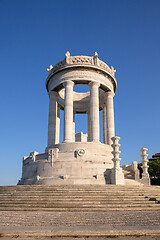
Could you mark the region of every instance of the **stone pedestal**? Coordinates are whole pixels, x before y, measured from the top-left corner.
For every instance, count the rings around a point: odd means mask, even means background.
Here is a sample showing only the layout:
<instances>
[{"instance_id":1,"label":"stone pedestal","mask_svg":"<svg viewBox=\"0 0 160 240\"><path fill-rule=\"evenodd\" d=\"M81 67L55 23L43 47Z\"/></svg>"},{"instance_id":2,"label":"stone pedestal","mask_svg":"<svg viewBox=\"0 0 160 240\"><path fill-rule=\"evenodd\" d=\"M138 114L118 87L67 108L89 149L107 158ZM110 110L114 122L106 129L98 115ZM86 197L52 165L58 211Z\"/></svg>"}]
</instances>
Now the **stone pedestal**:
<instances>
[{"instance_id":1,"label":"stone pedestal","mask_svg":"<svg viewBox=\"0 0 160 240\"><path fill-rule=\"evenodd\" d=\"M131 166L134 173L134 179L137 181L139 181L140 177L139 169L138 168L137 161L133 161Z\"/></svg>"},{"instance_id":2,"label":"stone pedestal","mask_svg":"<svg viewBox=\"0 0 160 240\"><path fill-rule=\"evenodd\" d=\"M76 142L87 142L87 134L83 134L83 132L79 132L81 133L77 133L76 136Z\"/></svg>"},{"instance_id":3,"label":"stone pedestal","mask_svg":"<svg viewBox=\"0 0 160 240\"><path fill-rule=\"evenodd\" d=\"M111 146L100 143L90 142L72 142L68 143L60 143L55 145L55 148L49 148L48 152L41 154L37 154L35 160L32 155L23 159L23 171L22 178L19 184L26 185L30 184L47 185L57 185L78 184L105 185L105 175L106 169L110 170L113 168L113 164L111 150L112 152Z\"/></svg>"}]
</instances>

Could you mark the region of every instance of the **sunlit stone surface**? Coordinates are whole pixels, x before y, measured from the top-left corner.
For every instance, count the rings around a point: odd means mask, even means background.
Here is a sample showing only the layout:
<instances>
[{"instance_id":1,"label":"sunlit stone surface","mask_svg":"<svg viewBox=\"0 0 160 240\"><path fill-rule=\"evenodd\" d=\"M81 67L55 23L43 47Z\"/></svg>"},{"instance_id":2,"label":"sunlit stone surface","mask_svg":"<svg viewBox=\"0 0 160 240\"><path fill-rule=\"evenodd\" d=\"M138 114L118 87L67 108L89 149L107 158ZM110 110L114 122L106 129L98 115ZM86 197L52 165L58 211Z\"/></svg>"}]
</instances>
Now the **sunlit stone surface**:
<instances>
[{"instance_id":1,"label":"sunlit stone surface","mask_svg":"<svg viewBox=\"0 0 160 240\"><path fill-rule=\"evenodd\" d=\"M99 59L96 52L93 57L85 56L71 56L67 51L65 58L53 67L52 65L47 69L48 75L46 82L46 87L49 97L49 109L48 132L48 142L45 153L39 154L36 152L32 152L29 157L23 157L23 164L22 177L18 184L42 184L46 185L69 184L108 184L125 185L124 174L120 165L120 160L119 156L120 152L118 149L120 145L117 141L121 138L115 137L114 112L113 100L117 86L114 67L110 67ZM75 114L88 114L88 133L75 133ZM103 144L99 140L99 111L103 111ZM74 92L73 87L78 84L88 85L91 91L83 93ZM60 110L64 111L63 143L59 143L60 129ZM133 174L132 181L139 177ZM138 170L133 168L133 173Z\"/></svg>"}]
</instances>

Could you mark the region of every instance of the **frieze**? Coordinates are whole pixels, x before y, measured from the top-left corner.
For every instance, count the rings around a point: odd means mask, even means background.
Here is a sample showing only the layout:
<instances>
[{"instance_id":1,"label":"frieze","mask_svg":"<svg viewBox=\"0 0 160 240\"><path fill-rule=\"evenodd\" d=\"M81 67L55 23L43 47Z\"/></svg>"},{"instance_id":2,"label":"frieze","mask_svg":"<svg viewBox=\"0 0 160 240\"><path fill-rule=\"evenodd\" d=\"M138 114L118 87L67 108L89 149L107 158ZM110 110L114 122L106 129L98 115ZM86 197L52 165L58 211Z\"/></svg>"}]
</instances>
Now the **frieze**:
<instances>
[{"instance_id":1,"label":"frieze","mask_svg":"<svg viewBox=\"0 0 160 240\"><path fill-rule=\"evenodd\" d=\"M70 56L70 53L68 52L67 51L66 55L65 59L64 59L56 64L53 68L51 64L50 67L46 69L49 73L49 75L52 74L62 67L64 67L66 65L75 65L82 64L97 66L111 74L114 78L116 70L112 67L111 68L105 63L99 59L98 58L98 53L96 56L95 53L93 57L85 56Z\"/></svg>"},{"instance_id":2,"label":"frieze","mask_svg":"<svg viewBox=\"0 0 160 240\"><path fill-rule=\"evenodd\" d=\"M76 64L83 63L81 64L86 63L84 64L88 63L86 64L92 64L92 58L90 57L80 56L78 57L71 57L71 64Z\"/></svg>"}]
</instances>

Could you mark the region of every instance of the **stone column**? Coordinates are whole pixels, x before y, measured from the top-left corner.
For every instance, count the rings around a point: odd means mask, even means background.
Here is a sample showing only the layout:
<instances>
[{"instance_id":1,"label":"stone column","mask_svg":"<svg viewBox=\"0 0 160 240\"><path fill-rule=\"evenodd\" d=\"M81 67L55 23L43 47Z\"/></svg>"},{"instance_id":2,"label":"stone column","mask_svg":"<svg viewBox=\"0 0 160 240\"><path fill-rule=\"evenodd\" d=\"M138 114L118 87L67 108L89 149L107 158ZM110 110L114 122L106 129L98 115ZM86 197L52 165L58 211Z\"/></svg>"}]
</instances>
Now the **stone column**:
<instances>
[{"instance_id":1,"label":"stone column","mask_svg":"<svg viewBox=\"0 0 160 240\"><path fill-rule=\"evenodd\" d=\"M106 104L104 104L103 109L103 143L106 144L107 144L107 126L106 113Z\"/></svg>"},{"instance_id":2,"label":"stone column","mask_svg":"<svg viewBox=\"0 0 160 240\"><path fill-rule=\"evenodd\" d=\"M75 142L75 113L73 111L73 142Z\"/></svg>"},{"instance_id":3,"label":"stone column","mask_svg":"<svg viewBox=\"0 0 160 240\"><path fill-rule=\"evenodd\" d=\"M107 129L105 134L107 142L106 143L110 145L112 144L112 140L110 139L114 136L115 136L114 118L114 110L113 101L114 93L112 92L106 92L105 96L105 100L106 114L106 123Z\"/></svg>"},{"instance_id":4,"label":"stone column","mask_svg":"<svg viewBox=\"0 0 160 240\"><path fill-rule=\"evenodd\" d=\"M141 159L143 172L142 175L142 179L146 177L148 178L149 176L148 170L149 166L147 164L148 160L147 159L148 154L146 152L149 150L147 148L144 148L140 149L140 150L142 154L141 153L142 161Z\"/></svg>"},{"instance_id":5,"label":"stone column","mask_svg":"<svg viewBox=\"0 0 160 240\"><path fill-rule=\"evenodd\" d=\"M143 178L139 180L145 185L150 185L150 180L148 170L149 166L147 164L148 160L147 159L148 154L146 153L148 150L147 148L144 148L140 149L140 150L142 154L141 153L142 161L141 159L142 164L141 168L143 169L142 177Z\"/></svg>"},{"instance_id":6,"label":"stone column","mask_svg":"<svg viewBox=\"0 0 160 240\"><path fill-rule=\"evenodd\" d=\"M88 142L90 142L90 113L89 109L87 113L88 117Z\"/></svg>"},{"instance_id":7,"label":"stone column","mask_svg":"<svg viewBox=\"0 0 160 240\"><path fill-rule=\"evenodd\" d=\"M120 144L118 143L120 139L120 137L114 136L116 137L112 137L113 144L112 145L113 149L112 153L113 155L113 159L112 159L114 164L113 168L111 172L111 184L122 185L124 185L124 175L122 171L122 167L121 169L120 164L121 158L119 158L119 153L120 155L121 151L119 151Z\"/></svg>"},{"instance_id":8,"label":"stone column","mask_svg":"<svg viewBox=\"0 0 160 240\"><path fill-rule=\"evenodd\" d=\"M89 83L90 91L90 141L97 142L99 142L99 89L100 83L96 82L91 82Z\"/></svg>"},{"instance_id":9,"label":"stone column","mask_svg":"<svg viewBox=\"0 0 160 240\"><path fill-rule=\"evenodd\" d=\"M114 138L113 136L111 140L113 141L112 147L113 147L112 155L113 153L113 159L112 159L114 163L114 168L117 169L115 168L119 169L120 168L120 164L121 158L119 158L119 153L120 155L121 151L119 151L119 147L122 146L118 143L120 139L120 137L116 136Z\"/></svg>"},{"instance_id":10,"label":"stone column","mask_svg":"<svg viewBox=\"0 0 160 240\"><path fill-rule=\"evenodd\" d=\"M48 129L48 147L54 146L55 144L59 143L59 136L60 120L59 109L57 101L57 93L53 91L52 91L48 93L49 97L49 112Z\"/></svg>"},{"instance_id":11,"label":"stone column","mask_svg":"<svg viewBox=\"0 0 160 240\"><path fill-rule=\"evenodd\" d=\"M56 130L56 138L55 143L58 144L59 143L60 131L60 108L58 103L57 106L57 110L56 123L56 127L57 125Z\"/></svg>"},{"instance_id":12,"label":"stone column","mask_svg":"<svg viewBox=\"0 0 160 240\"><path fill-rule=\"evenodd\" d=\"M64 142L72 142L73 140L73 90L74 82L70 81L66 81L63 85L65 88L65 92L64 109Z\"/></svg>"}]
</instances>

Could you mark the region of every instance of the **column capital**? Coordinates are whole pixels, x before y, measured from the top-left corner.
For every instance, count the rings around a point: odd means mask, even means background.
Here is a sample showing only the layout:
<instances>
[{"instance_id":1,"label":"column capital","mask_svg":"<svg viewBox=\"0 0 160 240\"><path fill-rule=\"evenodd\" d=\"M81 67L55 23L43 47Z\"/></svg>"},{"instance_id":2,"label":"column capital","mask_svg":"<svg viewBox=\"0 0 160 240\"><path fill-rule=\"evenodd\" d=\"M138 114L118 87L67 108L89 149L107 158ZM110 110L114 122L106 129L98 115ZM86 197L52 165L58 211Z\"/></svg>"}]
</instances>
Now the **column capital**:
<instances>
[{"instance_id":1,"label":"column capital","mask_svg":"<svg viewBox=\"0 0 160 240\"><path fill-rule=\"evenodd\" d=\"M65 81L63 84L64 87L69 86L74 87L74 85L75 85L73 81Z\"/></svg>"},{"instance_id":2,"label":"column capital","mask_svg":"<svg viewBox=\"0 0 160 240\"><path fill-rule=\"evenodd\" d=\"M121 139L119 138L121 137L115 136L110 139L114 142L115 141L119 141Z\"/></svg>"},{"instance_id":3,"label":"column capital","mask_svg":"<svg viewBox=\"0 0 160 240\"><path fill-rule=\"evenodd\" d=\"M143 148L139 150L142 152L143 154L143 152L147 152L149 150L147 148Z\"/></svg>"},{"instance_id":4,"label":"column capital","mask_svg":"<svg viewBox=\"0 0 160 240\"><path fill-rule=\"evenodd\" d=\"M57 92L53 91L49 91L48 94L49 98L52 98L57 97L58 93L57 95Z\"/></svg>"},{"instance_id":5,"label":"column capital","mask_svg":"<svg viewBox=\"0 0 160 240\"><path fill-rule=\"evenodd\" d=\"M108 97L114 97L115 96L114 92L109 91L104 94Z\"/></svg>"},{"instance_id":6,"label":"column capital","mask_svg":"<svg viewBox=\"0 0 160 240\"><path fill-rule=\"evenodd\" d=\"M100 87L100 83L95 81L90 81L92 82L89 82L88 86L91 88L93 86L95 86Z\"/></svg>"}]
</instances>

